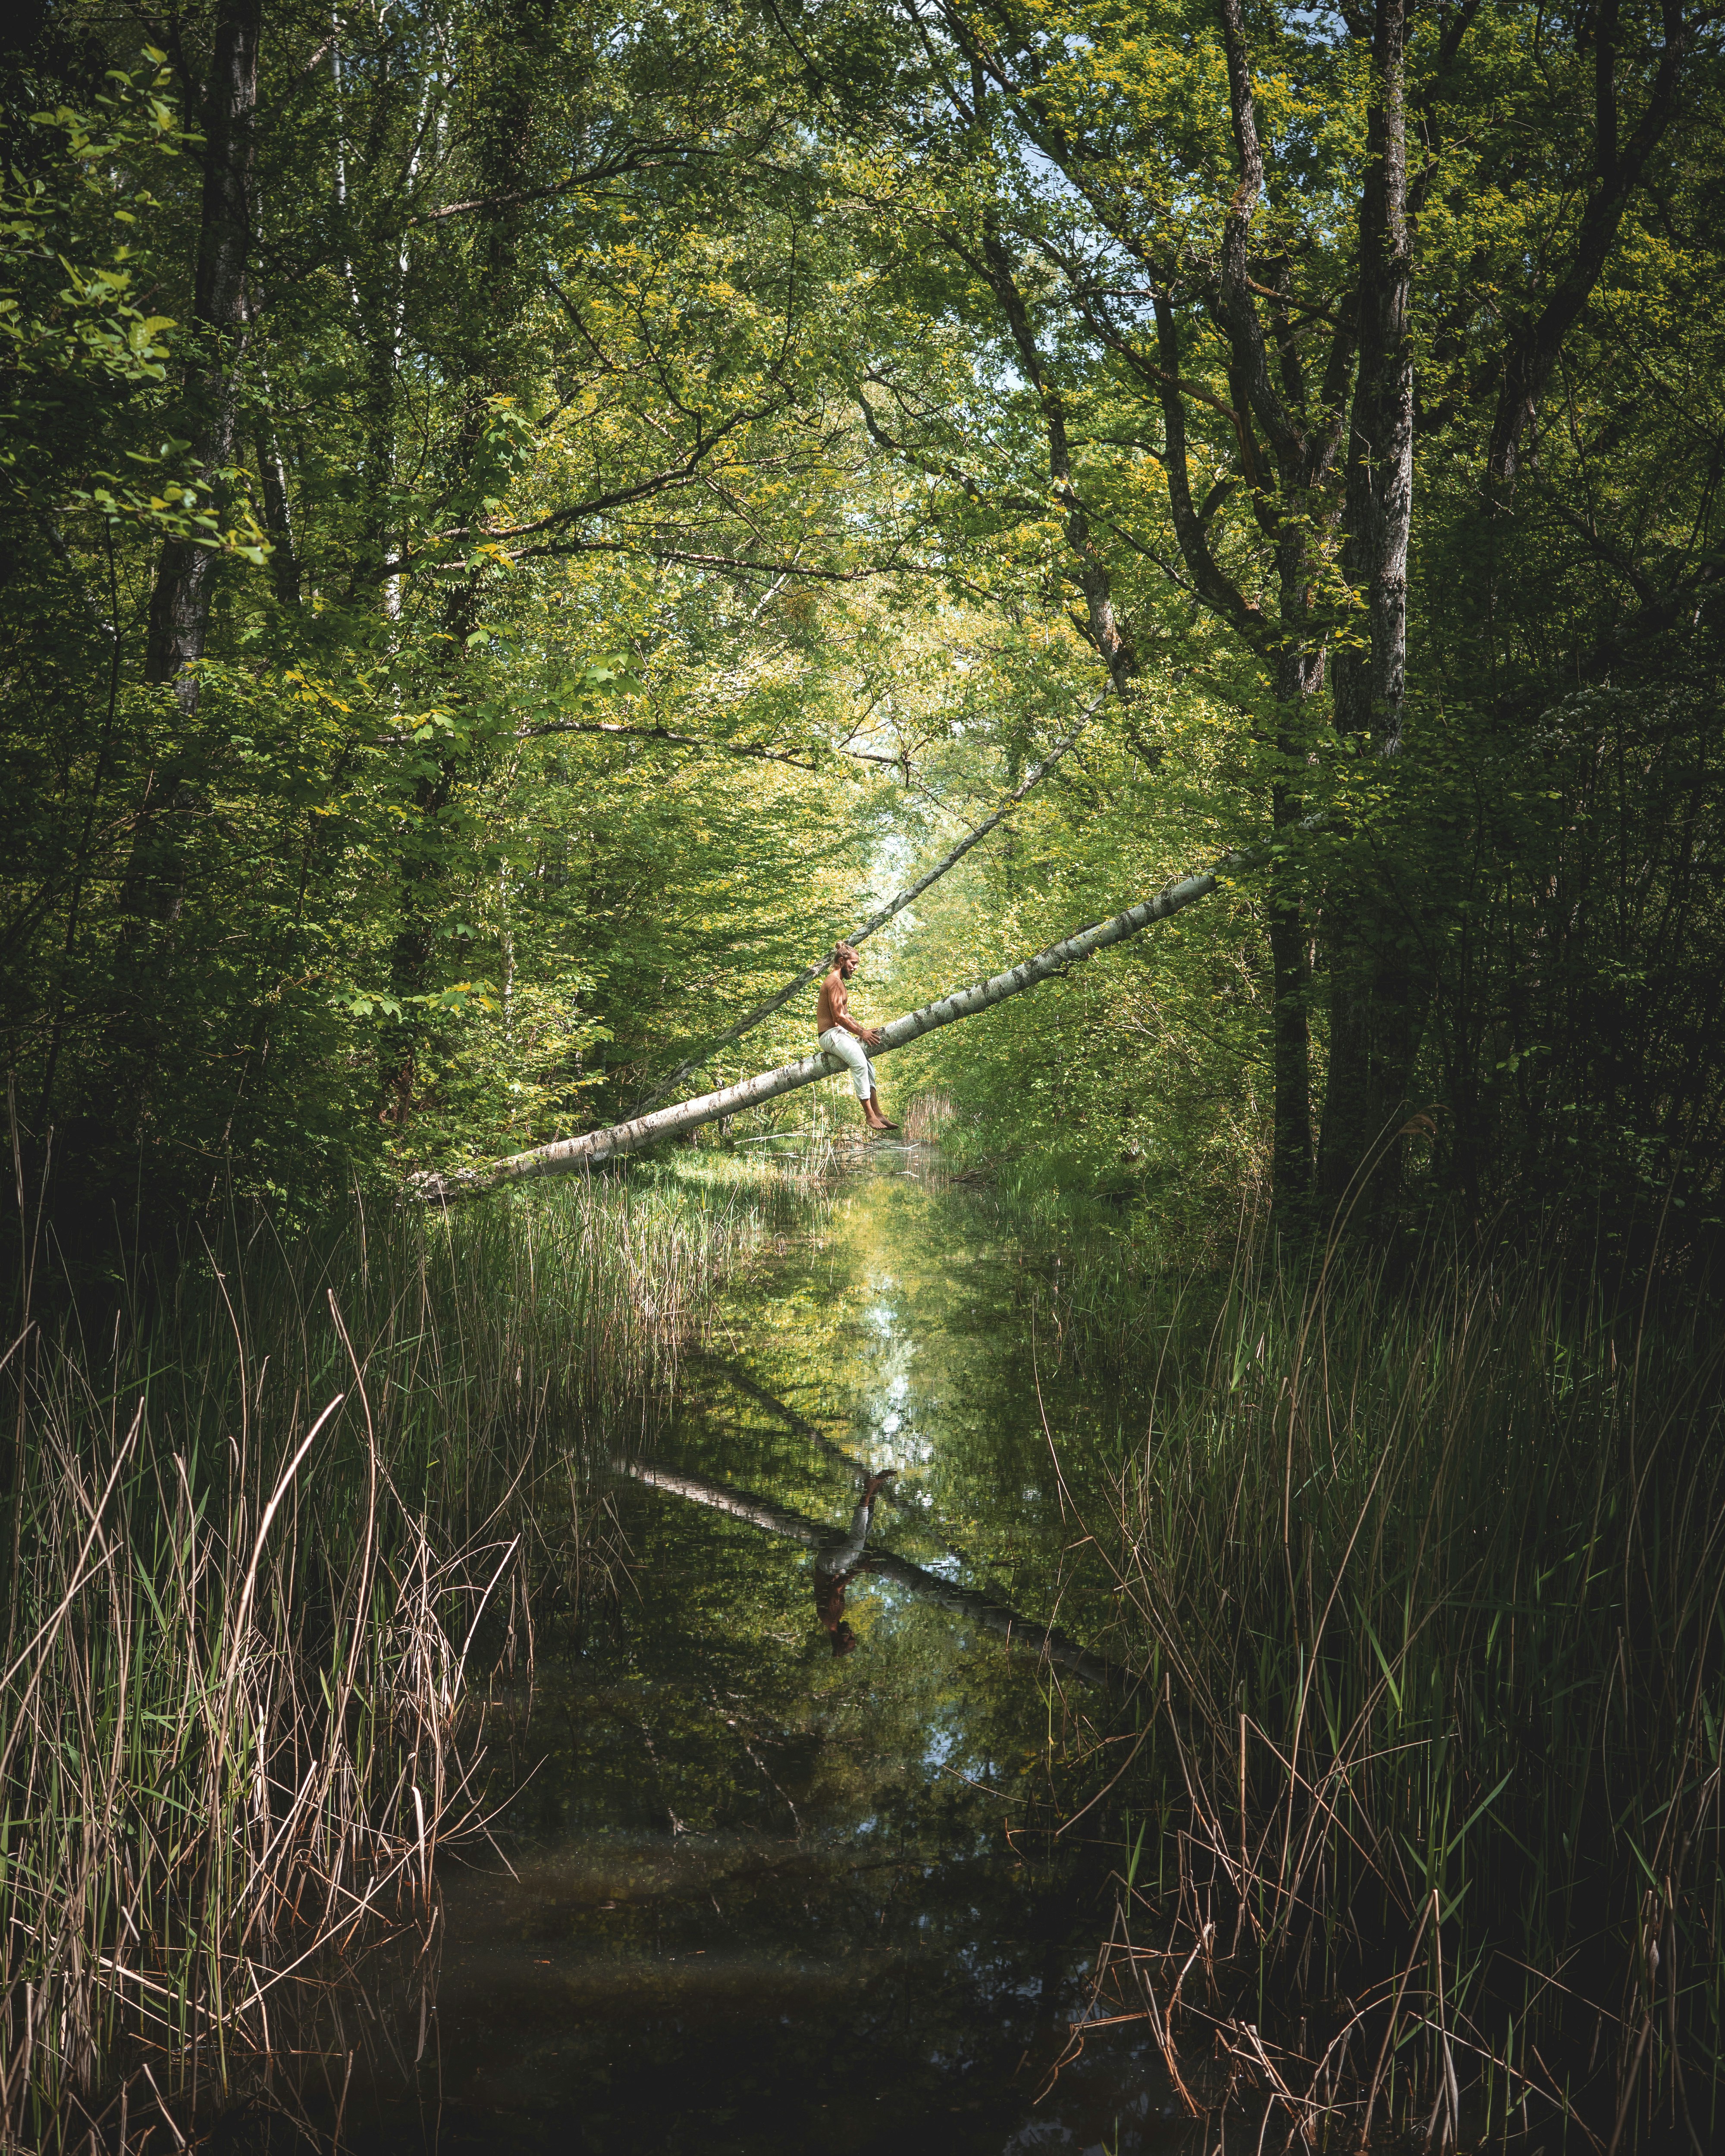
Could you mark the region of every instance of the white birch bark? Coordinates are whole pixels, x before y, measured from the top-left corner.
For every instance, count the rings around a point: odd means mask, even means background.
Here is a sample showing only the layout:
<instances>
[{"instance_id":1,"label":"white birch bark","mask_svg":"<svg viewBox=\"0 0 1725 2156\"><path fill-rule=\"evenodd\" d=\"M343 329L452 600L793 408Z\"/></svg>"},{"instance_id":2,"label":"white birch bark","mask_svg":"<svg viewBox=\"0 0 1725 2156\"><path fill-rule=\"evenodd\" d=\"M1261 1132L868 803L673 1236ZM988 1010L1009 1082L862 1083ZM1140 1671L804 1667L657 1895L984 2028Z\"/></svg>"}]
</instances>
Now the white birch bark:
<instances>
[{"instance_id":1,"label":"white birch bark","mask_svg":"<svg viewBox=\"0 0 1725 2156\"><path fill-rule=\"evenodd\" d=\"M416 1194L432 1202L479 1193L502 1184L593 1167L715 1121L721 1121L839 1072L845 1067L835 1055L820 1052L744 1081L606 1128L542 1145L476 1171L418 1178ZM1212 894L1230 877L1261 867L1273 850L1266 843L1227 855L1211 869L1175 880L1149 899L1063 939L1008 971L969 985L887 1024L870 1054L878 1058L945 1026L994 1007Z\"/></svg>"}]
</instances>

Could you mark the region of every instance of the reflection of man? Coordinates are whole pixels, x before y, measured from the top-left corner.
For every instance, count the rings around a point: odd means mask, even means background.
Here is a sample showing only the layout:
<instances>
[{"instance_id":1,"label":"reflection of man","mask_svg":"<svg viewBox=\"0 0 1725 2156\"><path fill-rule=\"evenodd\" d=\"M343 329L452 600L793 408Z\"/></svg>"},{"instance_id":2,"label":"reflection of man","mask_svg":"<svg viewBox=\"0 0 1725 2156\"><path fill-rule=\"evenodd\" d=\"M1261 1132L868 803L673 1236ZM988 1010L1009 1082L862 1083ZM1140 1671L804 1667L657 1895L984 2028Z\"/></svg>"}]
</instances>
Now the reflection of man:
<instances>
[{"instance_id":1,"label":"reflection of man","mask_svg":"<svg viewBox=\"0 0 1725 2156\"><path fill-rule=\"evenodd\" d=\"M840 942L834 950L829 970L821 985L817 1011L817 1034L820 1046L845 1062L852 1072L854 1085L869 1128L878 1132L898 1128L880 1111L873 1066L865 1050L880 1045L883 1036L878 1029L865 1028L850 1015L846 984L860 963L853 947Z\"/></svg>"},{"instance_id":2,"label":"reflection of man","mask_svg":"<svg viewBox=\"0 0 1725 2156\"><path fill-rule=\"evenodd\" d=\"M892 1479L896 1471L887 1470L868 1478L844 1543L817 1557L814 1571L814 1600L821 1624L831 1636L834 1654L840 1657L853 1651L857 1643L854 1631L843 1615L845 1589L861 1565L875 1498L883 1486Z\"/></svg>"}]
</instances>

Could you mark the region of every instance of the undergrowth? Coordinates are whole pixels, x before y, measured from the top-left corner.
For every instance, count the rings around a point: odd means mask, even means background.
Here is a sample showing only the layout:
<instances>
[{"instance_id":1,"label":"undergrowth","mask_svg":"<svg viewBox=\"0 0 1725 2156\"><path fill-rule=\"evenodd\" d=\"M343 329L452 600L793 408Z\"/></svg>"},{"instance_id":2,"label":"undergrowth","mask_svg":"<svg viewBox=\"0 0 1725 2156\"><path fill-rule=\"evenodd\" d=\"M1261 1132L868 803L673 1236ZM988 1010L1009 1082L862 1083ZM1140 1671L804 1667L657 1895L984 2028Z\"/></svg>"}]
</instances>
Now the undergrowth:
<instances>
[{"instance_id":1,"label":"undergrowth","mask_svg":"<svg viewBox=\"0 0 1725 2156\"><path fill-rule=\"evenodd\" d=\"M441 1844L484 1832L482 1697L491 1676L532 1656L536 1612L578 1605L607 1561L603 1496L588 1475L588 1429L635 1413L666 1383L722 1275L748 1257L784 1201L780 1184L741 1172L645 1170L449 1212L353 1213L324 1235L283 1247L260 1214L124 1280L113 1297L63 1291L27 1211L21 1215L15 1321L3 1364L3 1648L0 1648L0 2148L173 2146L189 2123L258 2092L336 1969L434 1917L434 1862Z\"/></svg>"},{"instance_id":2,"label":"undergrowth","mask_svg":"<svg viewBox=\"0 0 1725 2156\"><path fill-rule=\"evenodd\" d=\"M1157 1276L1103 1236L1043 1235L1026 1296L1050 1357L1108 1358L1132 1373L1144 1413L1082 1530L1109 1568L1119 1614L1111 1651L1137 1678L1112 1791L1124 1843L1114 1922L1098 1961L1096 2012L1148 2021L1163 2052L1177 2102L1211 2124L1245 2107L1279 2144L1623 2149L1718 2146L1725 1928L1720 1799L1725 1712L1725 1395L1716 1324L1669 1281L1614 1292L1540 1260L1434 1264L1405 1278L1334 1251L1280 1268L1248 1252L1228 1276Z\"/></svg>"}]
</instances>

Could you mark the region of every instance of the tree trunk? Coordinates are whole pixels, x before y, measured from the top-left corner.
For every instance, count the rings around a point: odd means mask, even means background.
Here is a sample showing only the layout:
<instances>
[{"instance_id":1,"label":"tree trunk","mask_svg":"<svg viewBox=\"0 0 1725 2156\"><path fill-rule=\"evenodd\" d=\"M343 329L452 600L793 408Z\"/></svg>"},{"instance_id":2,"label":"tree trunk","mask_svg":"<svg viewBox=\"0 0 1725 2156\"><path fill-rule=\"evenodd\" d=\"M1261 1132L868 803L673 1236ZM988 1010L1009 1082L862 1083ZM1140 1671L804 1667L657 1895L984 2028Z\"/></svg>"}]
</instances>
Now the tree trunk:
<instances>
[{"instance_id":1,"label":"tree trunk","mask_svg":"<svg viewBox=\"0 0 1725 2156\"><path fill-rule=\"evenodd\" d=\"M606 1128L531 1149L480 1171L418 1178L418 1194L434 1200L478 1193L501 1184L592 1167L760 1105L841 1071L839 1058L819 1053L711 1093ZM936 1030L1001 1004L1213 893L1229 879L1258 869L1272 857L1270 845L1258 845L1227 855L1211 870L1178 880L1145 901L1067 937L1007 972L963 988L885 1025L875 1055L891 1052Z\"/></svg>"},{"instance_id":2,"label":"tree trunk","mask_svg":"<svg viewBox=\"0 0 1725 2156\"><path fill-rule=\"evenodd\" d=\"M465 383L464 407L449 464L457 485L465 485L483 451L491 396L519 388L521 218L506 198L525 187L536 115L519 80L507 95L488 100L483 130L475 148L480 194L500 198L479 229L473 302L451 362ZM435 984L438 919L449 885L452 831L447 811L474 763L472 750L446 754L415 788L413 818L404 832L399 884L399 921L392 950L391 989L408 1008L383 1031L381 1057L382 1119L401 1126L411 1118L421 1097L428 1046L435 1040L437 1025L408 1000L429 994ZM379 571L405 553L394 435L398 382L407 328L410 266L404 228L384 290L372 344L370 454L374 473L375 542ZM449 700L459 705L468 637L479 624L482 570L475 568L449 584L443 603L443 644L451 679ZM501 10L512 60L524 63L537 31L530 14ZM384 618L398 619L408 579L399 570L381 579ZM429 84L421 103L406 179L410 188L418 175L431 93ZM463 53L468 66L478 65L480 31L475 28Z\"/></svg>"},{"instance_id":3,"label":"tree trunk","mask_svg":"<svg viewBox=\"0 0 1725 2156\"><path fill-rule=\"evenodd\" d=\"M186 408L193 457L200 475L209 480L234 461L238 341L244 329L261 0L222 0L203 100L204 172L193 321L206 338L186 383ZM153 685L175 680L203 654L208 615L213 552L189 541L171 540L164 544L150 605L145 679ZM187 709L195 700L195 681L186 681L181 693Z\"/></svg>"},{"instance_id":4,"label":"tree trunk","mask_svg":"<svg viewBox=\"0 0 1725 2156\"><path fill-rule=\"evenodd\" d=\"M266 411L257 434L256 449L264 526L271 545L270 566L278 598L285 607L297 608L300 603L300 569L294 541L293 518L286 470L274 416L274 402L268 369L260 352L259 375Z\"/></svg>"},{"instance_id":5,"label":"tree trunk","mask_svg":"<svg viewBox=\"0 0 1725 2156\"><path fill-rule=\"evenodd\" d=\"M196 471L221 495L220 473L234 461L237 370L244 331L261 0L223 0L203 101L204 170L193 316L199 341L184 385L182 417ZM197 707L198 682L191 669L203 654L214 569L214 551L188 540L170 539L163 543L148 610L144 679L151 685L173 685L181 710L188 717ZM121 891L121 908L131 915L172 922L183 905L187 867L172 834L192 807L183 773L171 757L146 778Z\"/></svg>"},{"instance_id":6,"label":"tree trunk","mask_svg":"<svg viewBox=\"0 0 1725 2156\"><path fill-rule=\"evenodd\" d=\"M1683 69L1692 33L1682 0L1659 0L1663 42L1645 105L1625 141L1618 94L1619 0L1601 0L1589 20L1595 68L1593 169L1570 260L1551 287L1543 308L1516 321L1504 347L1498 395L1486 457L1486 495L1490 506L1507 510L1515 492L1525 439L1569 330L1580 316L1608 259L1625 211L1650 157L1681 106Z\"/></svg>"},{"instance_id":7,"label":"tree trunk","mask_svg":"<svg viewBox=\"0 0 1725 2156\"><path fill-rule=\"evenodd\" d=\"M1406 593L1413 481L1412 235L1408 214L1404 90L1405 0L1377 0L1367 168L1362 192L1356 313L1359 356L1348 442L1342 567L1364 612L1364 642L1338 648L1332 664L1337 726L1363 753L1393 757L1400 747L1406 683ZM1346 1203L1357 1225L1376 1229L1393 1205L1400 1182L1402 1142L1421 992L1394 888L1368 859L1345 856L1331 888L1326 940L1329 968L1329 1056L1318 1169L1319 1198L1329 1210Z\"/></svg>"}]
</instances>

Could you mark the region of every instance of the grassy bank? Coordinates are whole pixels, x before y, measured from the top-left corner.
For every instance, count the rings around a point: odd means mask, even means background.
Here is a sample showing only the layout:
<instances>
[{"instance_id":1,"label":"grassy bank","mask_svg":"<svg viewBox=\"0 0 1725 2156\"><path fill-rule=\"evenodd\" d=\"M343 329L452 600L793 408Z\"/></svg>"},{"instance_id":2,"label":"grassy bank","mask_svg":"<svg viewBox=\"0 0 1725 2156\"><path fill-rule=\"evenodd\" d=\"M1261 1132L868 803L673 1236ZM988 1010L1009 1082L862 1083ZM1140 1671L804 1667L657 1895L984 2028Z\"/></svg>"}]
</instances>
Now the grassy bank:
<instances>
[{"instance_id":1,"label":"grassy bank","mask_svg":"<svg viewBox=\"0 0 1725 2156\"><path fill-rule=\"evenodd\" d=\"M1720 1799L1725 1690L1725 1393L1716 1324L1664 1282L1582 1288L1535 1260L1430 1270L1411 1286L1334 1255L1281 1270L1242 1256L1230 1274L1171 1284L1121 1232L1064 1231L1049 1207L1026 1219L1028 1300L1045 1358L1113 1364L1135 1402L1105 1508L1082 1522L1111 1571L1120 1614L1114 1651L1142 1675L1113 1799L1127 1816L1116 1921L1099 1963L1099 2012L1147 2017L1194 2116L1270 2107L1273 2135L1336 2148L1411 2133L1420 2146L1707 2149L1718 2144L1724 1941Z\"/></svg>"},{"instance_id":2,"label":"grassy bank","mask_svg":"<svg viewBox=\"0 0 1725 2156\"><path fill-rule=\"evenodd\" d=\"M323 1235L283 1248L258 1218L128 1278L113 1297L59 1293L49 1252L25 1245L4 1383L4 1645L0 1674L0 2147L136 2144L235 2096L302 2011L305 1984L427 1911L438 1844L479 1830L483 1691L492 1672L532 1655L536 1616L578 1604L606 1556L600 1499L587 1477L585 1431L637 1414L667 1378L721 1278L752 1250L787 1203L782 1185L716 1163L694 1163L440 1214L355 1211Z\"/></svg>"}]
</instances>

